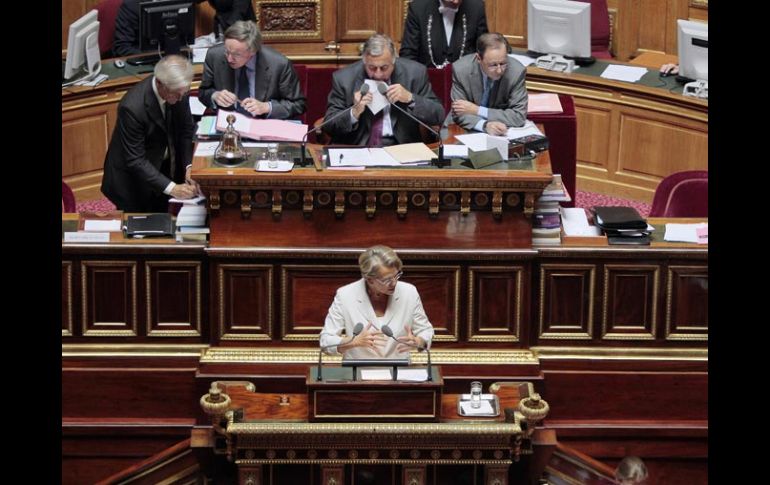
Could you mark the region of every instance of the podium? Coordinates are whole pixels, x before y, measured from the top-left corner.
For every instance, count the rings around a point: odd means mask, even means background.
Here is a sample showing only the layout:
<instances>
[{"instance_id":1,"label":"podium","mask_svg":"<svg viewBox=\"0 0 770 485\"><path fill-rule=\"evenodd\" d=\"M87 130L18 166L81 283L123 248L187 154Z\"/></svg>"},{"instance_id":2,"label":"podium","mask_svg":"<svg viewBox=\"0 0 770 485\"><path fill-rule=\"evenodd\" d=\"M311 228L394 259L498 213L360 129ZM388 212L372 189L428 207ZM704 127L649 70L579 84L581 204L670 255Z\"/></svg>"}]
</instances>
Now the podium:
<instances>
[{"instance_id":1,"label":"podium","mask_svg":"<svg viewBox=\"0 0 770 485\"><path fill-rule=\"evenodd\" d=\"M317 381L317 367L310 367L306 382L308 392L308 422L340 422L355 421L390 422L394 421L411 422L438 422L440 418L443 382L439 367L432 366L433 380L422 382L395 381L391 380L363 381L353 378L354 368L344 367L323 367L323 381Z\"/></svg>"}]
</instances>

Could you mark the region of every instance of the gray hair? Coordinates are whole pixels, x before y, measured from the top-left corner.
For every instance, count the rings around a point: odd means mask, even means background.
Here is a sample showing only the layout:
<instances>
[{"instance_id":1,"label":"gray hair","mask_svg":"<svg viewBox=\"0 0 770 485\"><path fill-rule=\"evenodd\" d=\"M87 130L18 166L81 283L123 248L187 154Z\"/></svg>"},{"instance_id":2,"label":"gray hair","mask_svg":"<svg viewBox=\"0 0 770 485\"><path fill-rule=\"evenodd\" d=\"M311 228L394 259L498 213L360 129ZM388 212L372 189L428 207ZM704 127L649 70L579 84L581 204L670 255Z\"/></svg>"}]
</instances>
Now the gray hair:
<instances>
[{"instance_id":1,"label":"gray hair","mask_svg":"<svg viewBox=\"0 0 770 485\"><path fill-rule=\"evenodd\" d=\"M618 481L622 481L634 483L638 483L646 479L648 476L647 468L640 458L633 456L626 456L617 466L615 473L615 477Z\"/></svg>"},{"instance_id":2,"label":"gray hair","mask_svg":"<svg viewBox=\"0 0 770 485\"><path fill-rule=\"evenodd\" d=\"M365 250L359 257L359 266L363 277L378 277L378 271L381 267L394 268L399 272L402 268L402 262L393 249L387 246L381 245L376 245Z\"/></svg>"},{"instance_id":3,"label":"gray hair","mask_svg":"<svg viewBox=\"0 0 770 485\"><path fill-rule=\"evenodd\" d=\"M162 85L171 90L179 90L190 87L193 77L193 68L191 62L185 57L178 55L170 55L162 58L155 66L154 71L154 76Z\"/></svg>"},{"instance_id":4,"label":"gray hair","mask_svg":"<svg viewBox=\"0 0 770 485\"><path fill-rule=\"evenodd\" d=\"M372 56L377 57L383 55L386 49L390 50L393 58L396 59L396 53L395 46L392 39L386 35L382 34L375 34L366 40L363 49L363 56Z\"/></svg>"},{"instance_id":5,"label":"gray hair","mask_svg":"<svg viewBox=\"0 0 770 485\"><path fill-rule=\"evenodd\" d=\"M225 40L230 39L246 43L249 49L252 53L256 53L260 49L262 41L262 36L260 31L255 22L242 20L234 22L225 32L224 35Z\"/></svg>"}]
</instances>

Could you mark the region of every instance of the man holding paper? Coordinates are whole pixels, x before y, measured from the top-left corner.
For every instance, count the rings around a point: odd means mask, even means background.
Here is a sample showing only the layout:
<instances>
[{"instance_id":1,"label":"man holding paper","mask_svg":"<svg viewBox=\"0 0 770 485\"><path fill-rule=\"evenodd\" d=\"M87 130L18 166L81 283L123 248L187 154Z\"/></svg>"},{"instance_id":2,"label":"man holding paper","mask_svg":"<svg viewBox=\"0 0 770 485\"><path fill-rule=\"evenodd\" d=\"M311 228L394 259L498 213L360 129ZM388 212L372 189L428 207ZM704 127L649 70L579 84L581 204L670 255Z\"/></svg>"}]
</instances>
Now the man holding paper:
<instances>
[{"instance_id":1,"label":"man holding paper","mask_svg":"<svg viewBox=\"0 0 770 485\"><path fill-rule=\"evenodd\" d=\"M508 127L522 127L526 121L528 96L525 84L526 71L523 65L507 55L508 43L500 33L486 33L479 37L477 44L477 53L466 55L453 64L453 81L451 92L453 121L467 130L483 131L491 135L505 136Z\"/></svg>"},{"instance_id":2,"label":"man holding paper","mask_svg":"<svg viewBox=\"0 0 770 485\"><path fill-rule=\"evenodd\" d=\"M224 44L210 48L206 55L203 75L199 90L199 99L205 105L214 109L223 108L236 110L247 116L276 119L291 119L300 116L306 110L306 99L300 89L299 80L290 60L275 50L261 44L261 32L253 21L237 21L224 32Z\"/></svg>"},{"instance_id":3,"label":"man holding paper","mask_svg":"<svg viewBox=\"0 0 770 485\"><path fill-rule=\"evenodd\" d=\"M332 143L381 147L421 141L419 124L398 109L391 109L392 102L428 125L440 125L444 117L443 107L432 90L427 75L426 67L414 61L397 57L393 41L385 35L375 34L367 40L364 46L362 60L333 73L332 89L329 95L325 119L329 123L322 129L331 135ZM362 96L361 88L367 81L370 85ZM349 114L332 117L343 111Z\"/></svg>"}]
</instances>

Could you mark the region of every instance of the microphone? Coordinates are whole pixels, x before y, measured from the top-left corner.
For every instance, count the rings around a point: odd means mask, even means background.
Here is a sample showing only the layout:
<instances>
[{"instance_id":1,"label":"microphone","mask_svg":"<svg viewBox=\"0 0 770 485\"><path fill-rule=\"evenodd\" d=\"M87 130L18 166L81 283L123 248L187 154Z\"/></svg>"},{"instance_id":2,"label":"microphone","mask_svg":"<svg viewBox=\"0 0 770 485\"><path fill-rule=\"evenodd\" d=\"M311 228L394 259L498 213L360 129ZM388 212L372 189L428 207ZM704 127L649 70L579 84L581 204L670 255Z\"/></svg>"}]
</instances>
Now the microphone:
<instances>
[{"instance_id":1,"label":"microphone","mask_svg":"<svg viewBox=\"0 0 770 485\"><path fill-rule=\"evenodd\" d=\"M306 160L305 149L307 142L307 137L314 132L319 132L322 127L346 113L359 103L354 103L351 107L340 111L335 114L327 120L325 120L317 127L313 127L304 134L302 138L301 161L300 166L306 166ZM360 91L362 97L368 93L370 88L369 84L366 83L361 86Z\"/></svg>"},{"instance_id":2,"label":"microphone","mask_svg":"<svg viewBox=\"0 0 770 485\"><path fill-rule=\"evenodd\" d=\"M431 356L430 351L427 344L423 347L411 343L399 341L394 335L392 329L387 325L383 325L380 329L382 333L389 337L393 339L400 344L410 346L419 350L419 351L423 351L423 350L427 352L428 361L427 376L427 381L432 381L432 373Z\"/></svg>"},{"instance_id":3,"label":"microphone","mask_svg":"<svg viewBox=\"0 0 770 485\"><path fill-rule=\"evenodd\" d=\"M321 347L319 353L319 358L317 372L317 381L322 381L322 358L324 351L332 347L340 345L340 343L335 343L337 344L328 345ZM352 337L355 338L359 334L360 334L364 327L363 323L357 322L353 328Z\"/></svg>"},{"instance_id":4,"label":"microphone","mask_svg":"<svg viewBox=\"0 0 770 485\"><path fill-rule=\"evenodd\" d=\"M438 160L437 165L439 168L445 166L444 153L444 147L443 142L439 133L428 125L413 115L396 104L388 100L391 106L396 108L410 118L424 127L431 133L437 137L439 146L438 149ZM379 83L377 88L380 94L386 95L387 85L383 82Z\"/></svg>"}]
</instances>

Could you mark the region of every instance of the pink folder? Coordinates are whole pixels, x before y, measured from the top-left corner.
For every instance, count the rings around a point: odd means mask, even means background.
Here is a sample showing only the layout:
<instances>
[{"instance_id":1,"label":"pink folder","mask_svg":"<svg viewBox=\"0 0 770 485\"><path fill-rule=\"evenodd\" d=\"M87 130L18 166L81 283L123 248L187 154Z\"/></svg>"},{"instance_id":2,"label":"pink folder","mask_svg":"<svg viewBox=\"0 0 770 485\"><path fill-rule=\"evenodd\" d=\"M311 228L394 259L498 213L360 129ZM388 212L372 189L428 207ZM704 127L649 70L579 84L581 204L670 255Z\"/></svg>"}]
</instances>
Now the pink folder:
<instances>
[{"instance_id":1,"label":"pink folder","mask_svg":"<svg viewBox=\"0 0 770 485\"><path fill-rule=\"evenodd\" d=\"M563 109L557 94L553 93L539 93L535 94L529 94L528 107L528 113L562 113Z\"/></svg>"},{"instance_id":2,"label":"pink folder","mask_svg":"<svg viewBox=\"0 0 770 485\"><path fill-rule=\"evenodd\" d=\"M220 109L217 114L216 129L223 132L227 127L227 116L233 114L236 118L233 128L243 136L256 140L302 141L303 137L308 130L308 125L281 120L265 119L254 119L237 112L225 111Z\"/></svg>"}]
</instances>

